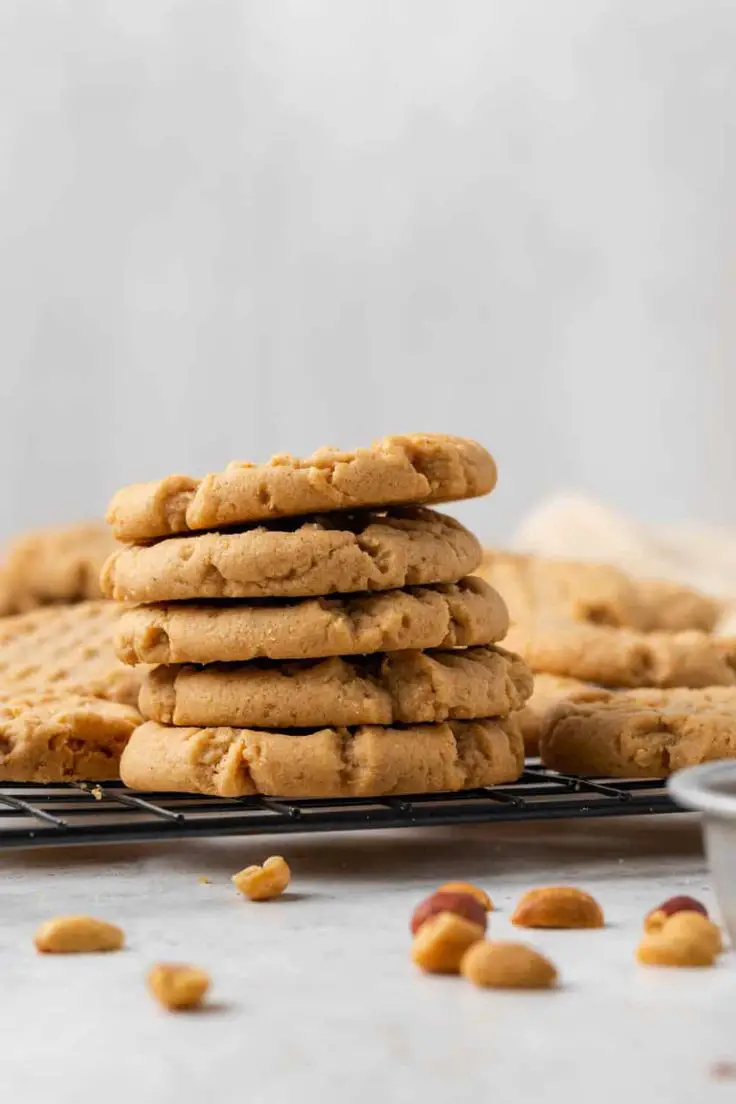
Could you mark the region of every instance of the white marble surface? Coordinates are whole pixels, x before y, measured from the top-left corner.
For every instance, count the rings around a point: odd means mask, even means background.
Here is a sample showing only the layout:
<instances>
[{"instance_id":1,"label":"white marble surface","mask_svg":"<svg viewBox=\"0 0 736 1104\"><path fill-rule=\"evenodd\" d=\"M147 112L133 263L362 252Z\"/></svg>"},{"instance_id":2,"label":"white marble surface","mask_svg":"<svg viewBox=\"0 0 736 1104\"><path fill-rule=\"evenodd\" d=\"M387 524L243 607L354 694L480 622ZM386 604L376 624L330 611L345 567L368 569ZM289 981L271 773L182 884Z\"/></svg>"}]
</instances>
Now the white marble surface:
<instances>
[{"instance_id":1,"label":"white marble surface","mask_svg":"<svg viewBox=\"0 0 736 1104\"><path fill-rule=\"evenodd\" d=\"M735 1099L736 1081L714 1078L713 1063L736 1060L733 1020L736 968L731 955L712 971L661 971L636 967L632 954L645 910L673 892L690 892L712 904L696 821L680 816L639 820L485 826L460 829L220 841L16 854L3 860L0 1029L3 1099L57 1104L133 1100L163 1104L214 1100L269 1104L316 1100L345 1102L430 1101L476 1104L480 1101L621 1100L722 1101ZM588 887L603 903L610 923L604 932L533 933L533 941L558 963L564 984L560 991L536 994L480 992L459 980L421 977L409 963L407 921L413 905L428 891L447 878L475 879L491 891L499 907L490 925L495 936L510 935L509 913L521 889L547 881L570 881ZM96 913L123 924L130 946L121 955L56 958L36 956L31 940L36 923L53 914L76 911ZM214 1007L200 1015L167 1015L152 1002L143 985L144 970L156 960L188 960L212 971ZM230 873L275 851L286 855L294 870L293 896L258 906L239 899L229 881Z\"/></svg>"}]
</instances>

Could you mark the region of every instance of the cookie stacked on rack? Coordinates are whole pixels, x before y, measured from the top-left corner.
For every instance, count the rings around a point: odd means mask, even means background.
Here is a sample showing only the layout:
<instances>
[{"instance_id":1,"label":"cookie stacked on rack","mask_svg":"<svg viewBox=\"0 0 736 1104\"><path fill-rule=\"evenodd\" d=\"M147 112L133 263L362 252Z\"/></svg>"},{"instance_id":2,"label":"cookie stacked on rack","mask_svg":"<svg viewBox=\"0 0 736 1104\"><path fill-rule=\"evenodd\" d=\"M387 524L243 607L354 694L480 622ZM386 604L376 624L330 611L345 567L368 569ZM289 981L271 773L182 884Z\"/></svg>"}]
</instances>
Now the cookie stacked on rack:
<instances>
[{"instance_id":1,"label":"cookie stacked on rack","mask_svg":"<svg viewBox=\"0 0 736 1104\"><path fill-rule=\"evenodd\" d=\"M523 742L515 715L532 692L531 672L519 658L496 646L509 628L505 603L489 585L471 575L483 556L478 540L457 521L426 506L490 493L496 481L495 464L484 448L466 439L430 435L386 438L367 449L346 453L326 448L303 460L281 455L262 465L236 463L201 480L178 476L121 490L107 516L122 547L109 558L102 574L103 592L119 601L140 603L122 615L117 643L119 657L127 664L157 664L144 678L139 707L148 720L136 730L124 754L120 771L127 784L138 789L190 791L232 796L260 793L289 797L366 796L464 789L517 779L523 767Z\"/></svg>"}]
</instances>

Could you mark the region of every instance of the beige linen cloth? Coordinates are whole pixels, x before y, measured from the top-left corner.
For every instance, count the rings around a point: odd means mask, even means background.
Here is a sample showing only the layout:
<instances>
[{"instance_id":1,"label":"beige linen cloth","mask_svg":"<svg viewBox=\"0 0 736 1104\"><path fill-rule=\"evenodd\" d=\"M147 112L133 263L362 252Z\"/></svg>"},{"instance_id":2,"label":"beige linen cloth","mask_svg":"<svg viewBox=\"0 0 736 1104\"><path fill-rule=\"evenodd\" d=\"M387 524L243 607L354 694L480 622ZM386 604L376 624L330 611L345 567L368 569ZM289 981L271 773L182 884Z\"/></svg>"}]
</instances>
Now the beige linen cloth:
<instances>
[{"instance_id":1,"label":"beige linen cloth","mask_svg":"<svg viewBox=\"0 0 736 1104\"><path fill-rule=\"evenodd\" d=\"M560 494L549 499L531 512L518 528L513 541L515 550L547 556L610 563L637 576L665 579L690 585L723 601L724 615L718 627L719 633L736 636L736 530L726 526L686 525L651 526L637 522L593 500L574 494Z\"/></svg>"}]
</instances>

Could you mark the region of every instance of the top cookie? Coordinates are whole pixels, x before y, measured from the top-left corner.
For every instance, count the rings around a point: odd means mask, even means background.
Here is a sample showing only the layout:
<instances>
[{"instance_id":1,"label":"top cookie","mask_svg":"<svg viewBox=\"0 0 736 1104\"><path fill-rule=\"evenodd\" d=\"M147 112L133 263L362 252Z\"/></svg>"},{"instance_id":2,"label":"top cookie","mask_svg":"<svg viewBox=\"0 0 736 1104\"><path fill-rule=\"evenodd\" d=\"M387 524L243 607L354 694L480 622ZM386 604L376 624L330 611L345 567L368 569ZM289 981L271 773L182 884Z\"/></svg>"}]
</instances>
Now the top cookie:
<instances>
[{"instance_id":1,"label":"top cookie","mask_svg":"<svg viewBox=\"0 0 736 1104\"><path fill-rule=\"evenodd\" d=\"M477 573L499 591L508 605L512 623L529 624L539 620L562 620L643 631L683 631L692 629L708 632L712 630L720 613L719 603L690 588L662 581L636 579L612 566L485 550L483 562Z\"/></svg>"},{"instance_id":2,"label":"top cookie","mask_svg":"<svg viewBox=\"0 0 736 1104\"><path fill-rule=\"evenodd\" d=\"M482 446L468 439L436 434L384 437L369 448L346 452L326 447L303 459L280 453L264 464L233 462L223 471L197 479L175 474L157 482L123 487L114 497L106 515L117 540L136 542L169 535L243 524L272 518L391 505L434 504L481 496L492 491L496 481L496 468L492 457Z\"/></svg>"}]
</instances>

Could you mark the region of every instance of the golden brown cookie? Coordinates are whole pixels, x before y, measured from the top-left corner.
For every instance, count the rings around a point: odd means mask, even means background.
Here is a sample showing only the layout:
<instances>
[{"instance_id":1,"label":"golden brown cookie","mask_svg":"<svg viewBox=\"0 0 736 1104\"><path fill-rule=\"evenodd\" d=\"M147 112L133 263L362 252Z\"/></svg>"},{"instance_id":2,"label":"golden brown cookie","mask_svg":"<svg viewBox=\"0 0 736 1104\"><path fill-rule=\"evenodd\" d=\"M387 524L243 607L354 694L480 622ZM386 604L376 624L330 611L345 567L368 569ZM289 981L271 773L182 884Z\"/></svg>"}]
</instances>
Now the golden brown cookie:
<instances>
[{"instance_id":1,"label":"golden brown cookie","mask_svg":"<svg viewBox=\"0 0 736 1104\"><path fill-rule=\"evenodd\" d=\"M406 723L435 723L447 720L504 716L522 706L531 693L532 673L518 657L490 646L464 650L428 652L408 651L349 659L337 658L289 662L256 661L246 664L215 664L204 667L159 666L145 678L138 705L144 716L164 724L187 726L280 727L345 726Z\"/></svg>"},{"instance_id":2,"label":"golden brown cookie","mask_svg":"<svg viewBox=\"0 0 736 1104\"><path fill-rule=\"evenodd\" d=\"M230 728L176 728L148 721L136 729L121 759L121 775L126 784L138 790L198 792L232 798L259 793L292 798L327 797L357 797L460 790L514 781L523 771L523 741L515 719L511 717L501 720L462 721L402 728L366 726L351 729L334 727L299 733Z\"/></svg>"},{"instance_id":3,"label":"golden brown cookie","mask_svg":"<svg viewBox=\"0 0 736 1104\"><path fill-rule=\"evenodd\" d=\"M547 718L559 703L573 694L577 694L589 688L588 684L575 679L541 673L536 673L534 677L533 693L518 715L519 722L523 736L526 755L538 755L540 735L546 723Z\"/></svg>"},{"instance_id":4,"label":"golden brown cookie","mask_svg":"<svg viewBox=\"0 0 736 1104\"><path fill-rule=\"evenodd\" d=\"M564 773L598 776L644 778L664 777L681 768L713 760L736 757L736 688L713 687L699 690L683 689L585 692L583 701L574 697L554 710L541 736L540 749L543 763Z\"/></svg>"},{"instance_id":5,"label":"golden brown cookie","mask_svg":"<svg viewBox=\"0 0 736 1104\"><path fill-rule=\"evenodd\" d=\"M98 781L118 778L120 754L140 719L138 712L130 706L89 696L32 692L15 697L2 692L0 696L0 781L14 781L48 783L85 780Z\"/></svg>"},{"instance_id":6,"label":"golden brown cookie","mask_svg":"<svg viewBox=\"0 0 736 1104\"><path fill-rule=\"evenodd\" d=\"M48 604L77 602L100 597L99 575L103 564L115 547L115 542L107 526L102 523L91 522L67 527L40 529L17 537L8 545L3 566L0 570L0 612L7 614L25 611Z\"/></svg>"},{"instance_id":7,"label":"golden brown cookie","mask_svg":"<svg viewBox=\"0 0 736 1104\"><path fill-rule=\"evenodd\" d=\"M211 529L282 517L391 505L446 502L488 494L497 482L494 460L482 446L465 438L427 434L383 438L368 448L347 453L327 447L302 460L282 453L263 464L232 462L224 471L196 479L176 475L157 482L129 486L116 493L106 514L117 539L130 543L173 534Z\"/></svg>"},{"instance_id":8,"label":"golden brown cookie","mask_svg":"<svg viewBox=\"0 0 736 1104\"><path fill-rule=\"evenodd\" d=\"M650 627L656 630L676 632L691 629L707 632L713 631L723 613L723 603L690 587L664 580L652 579L634 579L634 584L644 607L650 609Z\"/></svg>"},{"instance_id":9,"label":"golden brown cookie","mask_svg":"<svg viewBox=\"0 0 736 1104\"><path fill-rule=\"evenodd\" d=\"M123 612L116 635L117 656L125 663L184 663L241 662L259 658L302 659L416 649L481 645L502 640L508 630L508 613L501 597L484 582L472 576L451 584L344 597L238 603L172 604L141 606Z\"/></svg>"},{"instance_id":10,"label":"golden brown cookie","mask_svg":"<svg viewBox=\"0 0 736 1104\"><path fill-rule=\"evenodd\" d=\"M568 622L539 622L528 626L518 624L510 630L505 643L524 658L532 669L610 687L699 687L736 685L736 639L719 637L696 631L674 633L654 632L648 633L599 625Z\"/></svg>"},{"instance_id":11,"label":"golden brown cookie","mask_svg":"<svg viewBox=\"0 0 736 1104\"><path fill-rule=\"evenodd\" d=\"M113 636L121 611L115 604L100 600L65 606L48 607L0 620L0 691L14 695L24 695L31 692L88 695L131 704L136 703L142 675L121 664L116 658L113 645Z\"/></svg>"},{"instance_id":12,"label":"golden brown cookie","mask_svg":"<svg viewBox=\"0 0 736 1104\"><path fill-rule=\"evenodd\" d=\"M486 550L478 573L500 592L509 607L512 623L530 624L540 620L565 620L612 627L622 627L648 631L712 630L720 613L720 605L712 599L684 586L656 580L641 580L630 577L612 566Z\"/></svg>"},{"instance_id":13,"label":"golden brown cookie","mask_svg":"<svg viewBox=\"0 0 736 1104\"><path fill-rule=\"evenodd\" d=\"M112 554L100 576L104 594L121 601L154 602L188 599L294 597L393 589L405 586L455 582L473 571L481 560L481 548L475 537L454 519L427 509L416 508L383 513L333 514L307 521L284 521L232 533L206 533L189 537L174 537L150 546L127 546Z\"/></svg>"}]
</instances>

